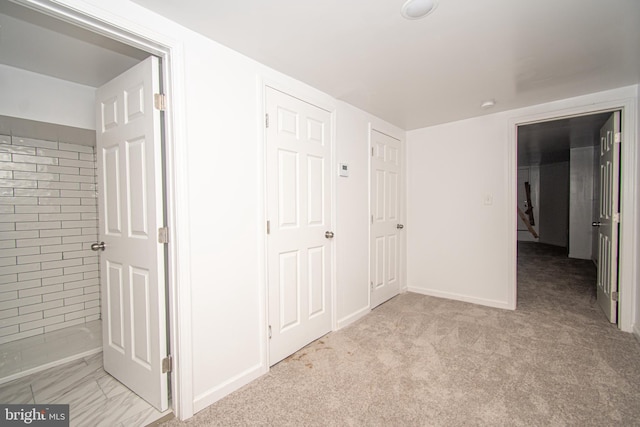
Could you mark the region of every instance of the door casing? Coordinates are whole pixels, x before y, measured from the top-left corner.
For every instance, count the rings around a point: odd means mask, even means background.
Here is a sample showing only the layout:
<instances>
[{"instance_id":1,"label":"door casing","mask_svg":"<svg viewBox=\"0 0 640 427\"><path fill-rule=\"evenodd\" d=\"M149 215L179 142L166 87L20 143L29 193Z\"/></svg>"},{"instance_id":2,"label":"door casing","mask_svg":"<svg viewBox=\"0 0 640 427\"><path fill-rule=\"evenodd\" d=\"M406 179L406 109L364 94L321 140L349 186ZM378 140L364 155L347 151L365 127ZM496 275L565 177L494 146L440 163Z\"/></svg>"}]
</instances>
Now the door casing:
<instances>
[{"instance_id":1,"label":"door casing","mask_svg":"<svg viewBox=\"0 0 640 427\"><path fill-rule=\"evenodd\" d=\"M98 242L103 241L107 248L100 253L100 265L103 332L103 366L106 371L160 411L168 410L168 373L162 369L162 361L168 355L165 245L157 240L158 229L164 226L164 196L157 186L164 186L161 167L163 145L161 126L162 112L153 107L154 95L160 92L158 57L150 56L100 87L96 92L96 141L99 227Z\"/></svg>"},{"instance_id":2,"label":"door casing","mask_svg":"<svg viewBox=\"0 0 640 427\"><path fill-rule=\"evenodd\" d=\"M397 201L396 224L402 224L403 228L396 231L397 246L396 267L397 276L396 280L397 286L397 291L391 298L397 295L405 289L404 281L405 237L404 227L405 221L404 213L405 211L404 203L405 199L405 152L404 141L400 138L390 135L386 132L377 129L376 127L370 126L369 129L369 187L369 215L371 219L369 226L369 281L370 285L369 294L369 305L371 310L380 304L387 301L389 298L383 301L375 300L374 295L374 291L376 284L375 261L373 239L375 238L374 234L375 216L373 203L374 195L374 188L373 169L375 149L374 132L380 134L397 141L399 146L398 163ZM387 239L385 239L385 252L384 261L387 265L383 267L383 275L388 275L388 253ZM386 204L387 200L384 200L385 206L385 210L388 206ZM384 278L385 283L388 277Z\"/></svg>"},{"instance_id":3,"label":"door casing","mask_svg":"<svg viewBox=\"0 0 640 427\"><path fill-rule=\"evenodd\" d=\"M172 237L169 241L167 260L167 283L169 344L173 358L171 376L171 407L178 418L185 419L194 415L191 366L192 354L190 310L191 286L189 271L189 232L188 225L184 218L188 218L188 206L186 198L189 188L187 179L186 148L175 141L186 140L184 107L185 91L183 86L184 76L183 64L184 50L182 43L177 40L161 36L105 11L83 3L70 7L51 0L14 0L16 3L142 50L161 58L161 85L170 102L165 113L164 122L165 160L165 200L167 213L166 222ZM179 248L180 257L176 256Z\"/></svg>"},{"instance_id":4,"label":"door casing","mask_svg":"<svg viewBox=\"0 0 640 427\"><path fill-rule=\"evenodd\" d=\"M512 208L517 202L516 192L517 168L517 126L576 116L620 110L622 111L622 131L620 191L621 212L619 267L619 279L618 328L626 332L633 332L635 283L637 283L638 269L636 265L638 218L635 208L637 204L639 187L637 183L639 166L636 135L637 123L637 98L623 98L621 99L599 102L586 102L582 105L570 108L550 110L546 112L513 118L508 121L508 144L507 148L508 162L505 181L507 199L506 206L509 210L507 218L509 218L507 260L511 268L508 275L508 306L512 309L516 309L517 297L517 231L516 215L513 215Z\"/></svg>"},{"instance_id":5,"label":"door casing","mask_svg":"<svg viewBox=\"0 0 640 427\"><path fill-rule=\"evenodd\" d=\"M269 365L273 365L331 330L332 313L330 276L333 269L332 254L335 244L326 234L333 232L331 196L331 148L330 131L331 113L315 105L267 86L266 98L269 122L267 128L267 195L269 211L268 255L269 341Z\"/></svg>"},{"instance_id":6,"label":"door casing","mask_svg":"<svg viewBox=\"0 0 640 427\"><path fill-rule=\"evenodd\" d=\"M279 91L312 104L331 113L331 125L330 146L331 150L330 161L331 165L330 169L331 203L331 222L335 231L337 227L336 216L336 173L336 107L333 99L321 92L314 90L307 85L281 81L262 76L259 81L259 99L263 100L258 112L257 120L261 124L262 132L258 149L262 161L260 165L260 176L262 176L261 201L263 208L260 216L261 230L263 238L260 255L262 275L260 287L263 293L259 298L263 303L261 307L261 316L263 323L261 344L262 365L266 373L269 369L270 364L269 357L269 338L268 334L269 316L268 279L268 247L266 223L268 219L267 192L267 161L266 142L267 138L265 122L267 113L266 94L268 87ZM331 303L331 331L337 330L336 309L336 255L339 246L335 243L331 256L332 269L330 275Z\"/></svg>"}]
</instances>

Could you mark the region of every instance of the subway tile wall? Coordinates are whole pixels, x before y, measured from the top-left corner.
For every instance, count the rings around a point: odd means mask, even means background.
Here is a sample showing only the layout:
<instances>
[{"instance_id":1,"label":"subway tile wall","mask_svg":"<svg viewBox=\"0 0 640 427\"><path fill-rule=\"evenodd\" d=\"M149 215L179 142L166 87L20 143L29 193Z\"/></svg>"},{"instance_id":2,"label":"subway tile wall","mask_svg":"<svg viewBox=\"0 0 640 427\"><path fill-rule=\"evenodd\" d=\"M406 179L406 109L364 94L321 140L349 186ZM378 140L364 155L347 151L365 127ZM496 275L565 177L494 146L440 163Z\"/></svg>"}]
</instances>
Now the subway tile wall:
<instances>
[{"instance_id":1,"label":"subway tile wall","mask_svg":"<svg viewBox=\"0 0 640 427\"><path fill-rule=\"evenodd\" d=\"M98 254L90 250L90 245L98 238L96 181L96 161L93 147L61 142L4 136L0 135L0 344L86 322L100 318L100 303Z\"/></svg>"}]
</instances>

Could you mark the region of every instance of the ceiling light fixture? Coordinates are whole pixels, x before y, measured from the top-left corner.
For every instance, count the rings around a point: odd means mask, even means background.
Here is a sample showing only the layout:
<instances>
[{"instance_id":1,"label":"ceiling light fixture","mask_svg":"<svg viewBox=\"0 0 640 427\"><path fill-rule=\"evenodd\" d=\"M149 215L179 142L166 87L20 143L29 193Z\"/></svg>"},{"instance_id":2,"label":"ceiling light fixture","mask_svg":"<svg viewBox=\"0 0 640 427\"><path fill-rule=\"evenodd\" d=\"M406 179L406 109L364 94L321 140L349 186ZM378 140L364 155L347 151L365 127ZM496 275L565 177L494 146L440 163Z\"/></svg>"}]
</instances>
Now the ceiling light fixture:
<instances>
[{"instance_id":1,"label":"ceiling light fixture","mask_svg":"<svg viewBox=\"0 0 640 427\"><path fill-rule=\"evenodd\" d=\"M487 109L492 107L495 106L496 101L492 99L490 100L485 101L479 106L483 109Z\"/></svg>"},{"instance_id":2,"label":"ceiling light fixture","mask_svg":"<svg viewBox=\"0 0 640 427\"><path fill-rule=\"evenodd\" d=\"M401 12L403 17L410 20L414 20L422 18L430 14L436 8L437 4L437 0L407 0L402 7Z\"/></svg>"}]
</instances>

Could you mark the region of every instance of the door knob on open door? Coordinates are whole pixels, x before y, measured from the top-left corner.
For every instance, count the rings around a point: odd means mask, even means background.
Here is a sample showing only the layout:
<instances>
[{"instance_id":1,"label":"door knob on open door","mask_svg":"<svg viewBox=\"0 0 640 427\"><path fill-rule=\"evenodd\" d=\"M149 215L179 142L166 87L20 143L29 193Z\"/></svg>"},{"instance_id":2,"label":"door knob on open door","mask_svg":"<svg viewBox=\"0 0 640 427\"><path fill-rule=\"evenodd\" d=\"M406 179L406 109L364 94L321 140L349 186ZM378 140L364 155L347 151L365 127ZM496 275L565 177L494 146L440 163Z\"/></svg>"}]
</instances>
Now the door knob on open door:
<instances>
[{"instance_id":1,"label":"door knob on open door","mask_svg":"<svg viewBox=\"0 0 640 427\"><path fill-rule=\"evenodd\" d=\"M594 227L598 227L601 226L601 222L597 221L599 222L592 222L592 226Z\"/></svg>"},{"instance_id":2,"label":"door knob on open door","mask_svg":"<svg viewBox=\"0 0 640 427\"><path fill-rule=\"evenodd\" d=\"M328 239L332 239L334 237L334 233L331 231L326 231L325 233L325 237Z\"/></svg>"},{"instance_id":3,"label":"door knob on open door","mask_svg":"<svg viewBox=\"0 0 640 427\"><path fill-rule=\"evenodd\" d=\"M104 242L99 242L101 243L93 243L91 246L91 250L95 251L99 251L100 250L104 251L106 246Z\"/></svg>"},{"instance_id":4,"label":"door knob on open door","mask_svg":"<svg viewBox=\"0 0 640 427\"><path fill-rule=\"evenodd\" d=\"M399 229L403 229L404 227L404 225L402 224L397 224L396 228Z\"/></svg>"}]
</instances>

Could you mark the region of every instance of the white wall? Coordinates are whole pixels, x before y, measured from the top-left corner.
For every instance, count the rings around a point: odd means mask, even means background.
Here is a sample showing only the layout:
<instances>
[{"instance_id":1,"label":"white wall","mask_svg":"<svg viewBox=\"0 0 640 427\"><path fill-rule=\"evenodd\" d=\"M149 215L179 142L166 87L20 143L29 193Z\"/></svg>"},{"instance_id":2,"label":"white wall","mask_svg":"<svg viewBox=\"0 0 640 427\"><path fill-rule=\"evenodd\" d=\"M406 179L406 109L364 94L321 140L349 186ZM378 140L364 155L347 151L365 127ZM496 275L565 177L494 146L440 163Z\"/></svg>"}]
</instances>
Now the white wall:
<instances>
[{"instance_id":1,"label":"white wall","mask_svg":"<svg viewBox=\"0 0 640 427\"><path fill-rule=\"evenodd\" d=\"M167 22L160 31L177 31L185 46L184 62L186 97L188 162L190 247L191 305L193 376L193 404L196 412L267 371L265 307L263 168L261 98L259 81L261 77L283 78L265 67L205 38ZM136 16L146 17L149 13L136 9Z\"/></svg>"},{"instance_id":2,"label":"white wall","mask_svg":"<svg viewBox=\"0 0 640 427\"><path fill-rule=\"evenodd\" d=\"M194 410L202 409L243 383L265 372L263 330L266 326L262 317L263 293L260 288L263 284L259 259L263 242L261 231L260 159L258 141L259 129L256 77L261 70L257 65L212 42L194 34L183 34L185 42L185 69L187 120L187 134L190 193L189 203L190 253L192 341Z\"/></svg>"},{"instance_id":3,"label":"white wall","mask_svg":"<svg viewBox=\"0 0 640 427\"><path fill-rule=\"evenodd\" d=\"M347 322L368 310L367 290L368 262L368 230L366 221L368 209L366 144L368 116L345 104L340 104L321 93L215 43L203 39L188 45L186 59L187 83L187 105L189 112L189 159L191 251L194 406L196 412L266 371L265 300L266 283L263 251L265 244L263 197L263 148L262 81L312 102L317 100L336 105L336 158L350 163L350 178L336 178L336 318Z\"/></svg>"},{"instance_id":4,"label":"white wall","mask_svg":"<svg viewBox=\"0 0 640 427\"><path fill-rule=\"evenodd\" d=\"M369 213L369 198L368 131L369 115L341 101L338 105L337 136L338 141L336 159L338 163L345 162L349 164L349 177L337 177L337 206L340 212L337 218L336 231L336 258L340 260L348 258L348 262L337 262L336 301L337 307L336 318L338 326L341 327L369 312L369 244L369 224L367 220ZM351 209L339 209L342 207L350 207Z\"/></svg>"},{"instance_id":5,"label":"white wall","mask_svg":"<svg viewBox=\"0 0 640 427\"><path fill-rule=\"evenodd\" d=\"M507 308L505 264L507 225L513 223L515 229L515 203L506 210L506 146L507 134L506 115L492 115L407 132L408 191L407 198L407 284L410 291Z\"/></svg>"},{"instance_id":6,"label":"white wall","mask_svg":"<svg viewBox=\"0 0 640 427\"><path fill-rule=\"evenodd\" d=\"M335 318L339 328L367 313L369 308L368 295L368 127L370 122L391 130L404 139L404 132L352 107L210 41L202 39L188 44L186 57L189 158L191 251L194 406L196 412L266 371L265 302L266 281L264 268L265 222L263 207L263 126L261 81L310 101L319 100L335 105L336 162L349 162L350 177L336 179L336 280L336 297Z\"/></svg>"},{"instance_id":7,"label":"white wall","mask_svg":"<svg viewBox=\"0 0 640 427\"><path fill-rule=\"evenodd\" d=\"M540 242L561 247L568 247L569 219L569 162L561 162L559 163L540 165L540 217L539 226Z\"/></svg>"},{"instance_id":8,"label":"white wall","mask_svg":"<svg viewBox=\"0 0 640 427\"><path fill-rule=\"evenodd\" d=\"M0 64L0 115L14 117L87 129L95 129L95 115L94 111L95 97L95 88L78 84Z\"/></svg>"},{"instance_id":9,"label":"white wall","mask_svg":"<svg viewBox=\"0 0 640 427\"><path fill-rule=\"evenodd\" d=\"M98 254L90 249L90 243L97 241L98 232L96 183L96 161L93 147L56 141L4 136L0 135L0 200L0 284L0 344L99 319L100 315L100 291L98 275Z\"/></svg>"},{"instance_id":10,"label":"white wall","mask_svg":"<svg viewBox=\"0 0 640 427\"><path fill-rule=\"evenodd\" d=\"M592 259L592 243L595 229L592 225L593 209L593 189L594 177L593 173L594 157L594 146L575 148L570 150L570 160L569 185L570 189L569 202L569 257L581 259Z\"/></svg>"},{"instance_id":11,"label":"white wall","mask_svg":"<svg viewBox=\"0 0 640 427\"><path fill-rule=\"evenodd\" d=\"M410 230L407 243L408 261L407 269L409 290L423 293L498 307L515 308L516 217L513 213L516 200L515 191L516 169L516 125L583 112L629 105L629 111L636 117L633 107L637 105L637 85L618 89L440 125L407 132L408 168L407 223ZM634 265L625 260L621 278L627 291L638 287ZM640 306L635 290L623 304L625 312L622 327L627 330L636 310L629 309L634 305ZM637 209L626 206L628 218L623 226L637 237L635 225L639 217ZM626 129L630 133L628 153L636 153L636 127ZM635 244L627 239L625 249L636 263ZM637 201L637 185L625 195L626 201ZM627 166L637 161L637 153L627 160ZM493 204L485 205L484 201L490 198Z\"/></svg>"}]
</instances>

